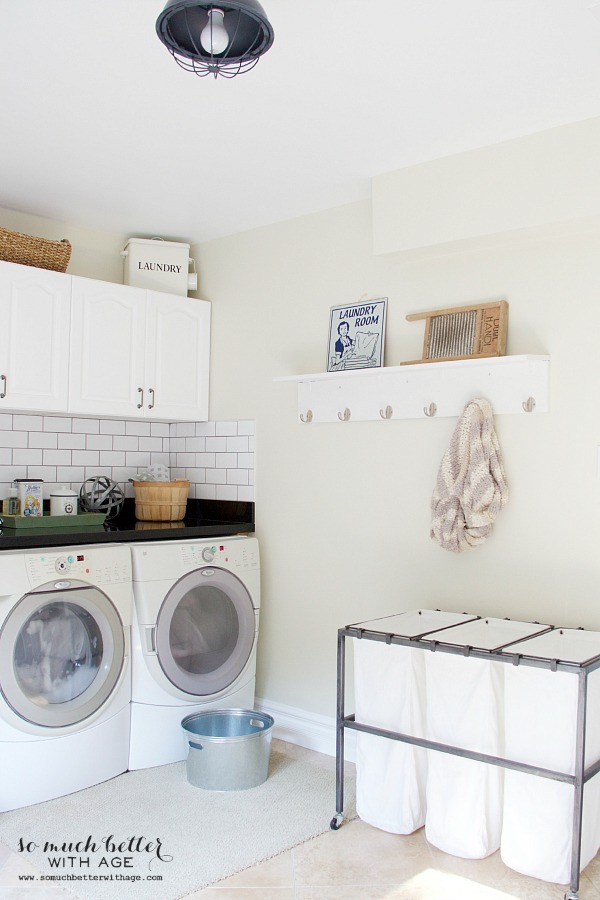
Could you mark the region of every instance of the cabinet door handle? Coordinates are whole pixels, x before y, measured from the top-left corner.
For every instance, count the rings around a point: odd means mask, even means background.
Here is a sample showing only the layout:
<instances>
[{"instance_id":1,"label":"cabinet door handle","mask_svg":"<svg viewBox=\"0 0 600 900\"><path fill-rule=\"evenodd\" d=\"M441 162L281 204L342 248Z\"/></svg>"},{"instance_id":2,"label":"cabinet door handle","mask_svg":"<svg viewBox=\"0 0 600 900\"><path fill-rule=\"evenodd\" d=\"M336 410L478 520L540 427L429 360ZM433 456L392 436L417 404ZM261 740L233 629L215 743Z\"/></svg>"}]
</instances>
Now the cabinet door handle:
<instances>
[{"instance_id":1,"label":"cabinet door handle","mask_svg":"<svg viewBox=\"0 0 600 900\"><path fill-rule=\"evenodd\" d=\"M4 390L0 393L0 399L4 399L6 395L7 385L7 379L5 375L0 375L0 380L4 381L3 382L3 386Z\"/></svg>"},{"instance_id":2,"label":"cabinet door handle","mask_svg":"<svg viewBox=\"0 0 600 900\"><path fill-rule=\"evenodd\" d=\"M150 409L154 408L155 402L155 392L153 388L149 388L149 392L151 395L151 401L153 401L149 404L148 409Z\"/></svg>"},{"instance_id":3,"label":"cabinet door handle","mask_svg":"<svg viewBox=\"0 0 600 900\"><path fill-rule=\"evenodd\" d=\"M137 404L137 408L139 409L143 407L144 393L143 388L139 387L137 392L141 394L141 400L142 401Z\"/></svg>"}]
</instances>

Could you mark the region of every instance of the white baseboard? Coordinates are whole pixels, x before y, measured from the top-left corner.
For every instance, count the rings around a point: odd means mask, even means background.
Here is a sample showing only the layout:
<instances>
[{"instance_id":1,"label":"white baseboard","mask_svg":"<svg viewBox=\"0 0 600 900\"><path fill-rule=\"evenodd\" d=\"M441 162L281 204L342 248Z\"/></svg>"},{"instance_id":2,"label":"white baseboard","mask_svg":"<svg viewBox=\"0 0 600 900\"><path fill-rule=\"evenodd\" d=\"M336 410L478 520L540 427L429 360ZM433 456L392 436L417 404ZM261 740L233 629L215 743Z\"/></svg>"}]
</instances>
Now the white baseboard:
<instances>
[{"instance_id":1,"label":"white baseboard","mask_svg":"<svg viewBox=\"0 0 600 900\"><path fill-rule=\"evenodd\" d=\"M285 741L332 756L336 755L336 726L335 719L323 716L297 708L278 703L261 698L255 698L255 708L272 716L274 720L273 737ZM344 756L347 761L355 762L356 733L345 728L344 745Z\"/></svg>"}]
</instances>

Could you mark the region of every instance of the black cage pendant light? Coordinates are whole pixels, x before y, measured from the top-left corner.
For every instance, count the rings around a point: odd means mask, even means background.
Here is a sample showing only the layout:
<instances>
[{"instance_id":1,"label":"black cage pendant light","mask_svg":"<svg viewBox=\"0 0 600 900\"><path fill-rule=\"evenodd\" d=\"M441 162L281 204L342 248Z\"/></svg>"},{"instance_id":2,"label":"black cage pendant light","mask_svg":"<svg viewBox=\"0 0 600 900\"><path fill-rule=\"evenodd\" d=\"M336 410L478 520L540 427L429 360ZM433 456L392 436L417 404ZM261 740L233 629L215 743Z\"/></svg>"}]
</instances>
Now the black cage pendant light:
<instances>
[{"instance_id":1,"label":"black cage pendant light","mask_svg":"<svg viewBox=\"0 0 600 900\"><path fill-rule=\"evenodd\" d=\"M201 2L197 0L169 0L156 22L157 34L181 67L200 76L217 75L231 78L254 67L260 58L272 45L274 38L273 30L261 5L257 0L225 0L216 4Z\"/></svg>"}]
</instances>

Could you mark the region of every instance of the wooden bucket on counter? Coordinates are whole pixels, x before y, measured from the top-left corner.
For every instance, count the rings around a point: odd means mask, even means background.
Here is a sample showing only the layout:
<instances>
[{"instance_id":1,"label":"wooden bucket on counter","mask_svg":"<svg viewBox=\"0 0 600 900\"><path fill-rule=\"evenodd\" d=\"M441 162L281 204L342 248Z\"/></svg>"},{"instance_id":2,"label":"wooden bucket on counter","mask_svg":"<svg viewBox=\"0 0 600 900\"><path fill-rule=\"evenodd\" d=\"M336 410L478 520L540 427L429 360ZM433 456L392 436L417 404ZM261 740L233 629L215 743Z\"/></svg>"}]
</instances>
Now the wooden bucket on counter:
<instances>
[{"instance_id":1,"label":"wooden bucket on counter","mask_svg":"<svg viewBox=\"0 0 600 900\"><path fill-rule=\"evenodd\" d=\"M135 515L138 520L163 522L178 521L183 519L185 515L189 490L189 480L178 480L170 482L147 482L133 480L135 503Z\"/></svg>"}]
</instances>

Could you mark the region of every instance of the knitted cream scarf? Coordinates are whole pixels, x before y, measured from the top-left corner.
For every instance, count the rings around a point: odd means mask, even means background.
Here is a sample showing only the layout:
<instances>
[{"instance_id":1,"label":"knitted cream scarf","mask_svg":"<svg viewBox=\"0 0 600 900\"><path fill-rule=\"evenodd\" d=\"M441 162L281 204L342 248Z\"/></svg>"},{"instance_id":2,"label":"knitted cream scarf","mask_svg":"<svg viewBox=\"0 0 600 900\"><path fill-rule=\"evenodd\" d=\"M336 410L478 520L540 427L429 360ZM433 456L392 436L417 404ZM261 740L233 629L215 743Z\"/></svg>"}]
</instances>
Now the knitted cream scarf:
<instances>
[{"instance_id":1,"label":"knitted cream scarf","mask_svg":"<svg viewBox=\"0 0 600 900\"><path fill-rule=\"evenodd\" d=\"M498 442L494 427L491 404L486 399L475 399L466 405L459 419L447 450L442 460L432 498L432 515L431 538L439 543L443 548L457 553L472 549L481 544L490 536L493 523L499 511L508 502L508 491Z\"/></svg>"}]
</instances>

